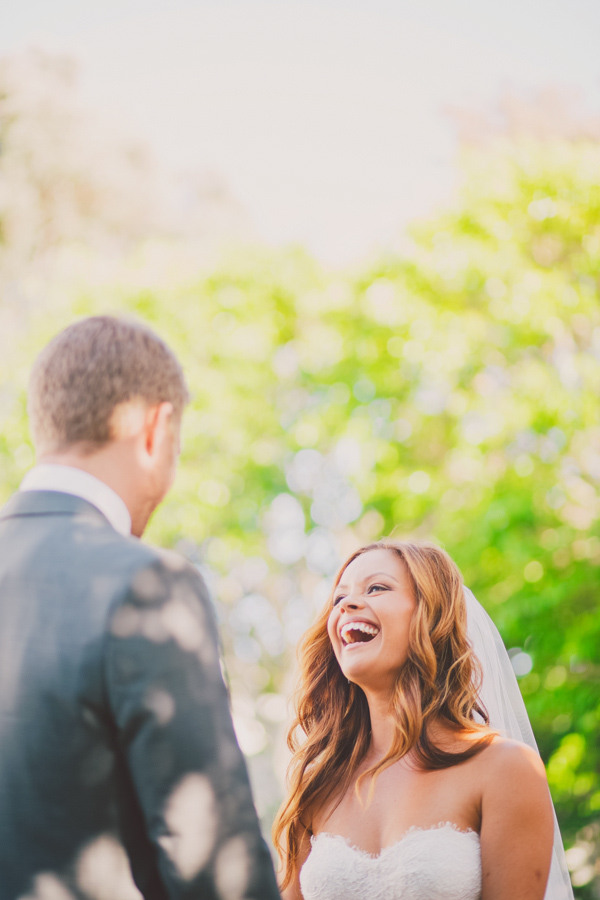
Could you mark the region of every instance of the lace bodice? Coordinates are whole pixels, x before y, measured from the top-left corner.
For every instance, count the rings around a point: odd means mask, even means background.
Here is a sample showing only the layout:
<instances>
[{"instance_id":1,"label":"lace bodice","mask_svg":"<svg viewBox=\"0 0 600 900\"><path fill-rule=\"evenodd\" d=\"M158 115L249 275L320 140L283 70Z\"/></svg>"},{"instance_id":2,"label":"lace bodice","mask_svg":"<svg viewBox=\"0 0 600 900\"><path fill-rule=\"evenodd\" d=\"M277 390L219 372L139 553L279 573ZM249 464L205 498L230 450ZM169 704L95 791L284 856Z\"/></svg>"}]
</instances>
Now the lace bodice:
<instances>
[{"instance_id":1,"label":"lace bodice","mask_svg":"<svg viewBox=\"0 0 600 900\"><path fill-rule=\"evenodd\" d=\"M473 831L462 831L450 823L442 823L437 827L428 829L412 828L397 842L383 850L378 857L352 846L344 837L323 832L311 837L311 851L300 873L300 884L304 900L480 900L482 887L481 862L479 835Z\"/></svg>"}]
</instances>

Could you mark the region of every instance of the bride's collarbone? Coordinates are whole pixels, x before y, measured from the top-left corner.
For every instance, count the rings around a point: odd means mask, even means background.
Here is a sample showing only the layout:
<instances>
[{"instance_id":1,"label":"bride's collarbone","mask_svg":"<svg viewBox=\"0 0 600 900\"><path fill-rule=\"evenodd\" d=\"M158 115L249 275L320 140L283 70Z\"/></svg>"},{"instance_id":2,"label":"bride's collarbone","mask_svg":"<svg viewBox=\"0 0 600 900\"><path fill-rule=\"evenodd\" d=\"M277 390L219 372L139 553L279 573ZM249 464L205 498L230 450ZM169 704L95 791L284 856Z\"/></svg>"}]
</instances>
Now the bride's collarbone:
<instances>
[{"instance_id":1,"label":"bride's collarbone","mask_svg":"<svg viewBox=\"0 0 600 900\"><path fill-rule=\"evenodd\" d=\"M376 856L384 849L400 841L411 830L430 830L449 823L458 831L481 831L481 785L468 766L457 766L441 770L419 771L401 764L393 764L376 778L372 793L369 798L370 780L364 778L357 795L355 778L341 798L337 797L313 817L313 833L323 832L341 836L350 844Z\"/></svg>"}]
</instances>

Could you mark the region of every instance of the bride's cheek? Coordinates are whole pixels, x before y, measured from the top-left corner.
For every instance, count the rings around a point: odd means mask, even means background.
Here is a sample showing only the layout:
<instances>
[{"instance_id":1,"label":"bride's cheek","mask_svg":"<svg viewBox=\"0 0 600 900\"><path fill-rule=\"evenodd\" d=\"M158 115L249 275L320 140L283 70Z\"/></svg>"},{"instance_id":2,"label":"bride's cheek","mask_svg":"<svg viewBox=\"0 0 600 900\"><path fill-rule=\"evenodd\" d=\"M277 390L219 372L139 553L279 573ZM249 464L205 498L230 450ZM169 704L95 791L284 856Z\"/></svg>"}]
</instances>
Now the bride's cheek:
<instances>
[{"instance_id":1,"label":"bride's cheek","mask_svg":"<svg viewBox=\"0 0 600 900\"><path fill-rule=\"evenodd\" d=\"M327 631L329 639L332 645L335 646L336 619L335 615L331 615L327 623Z\"/></svg>"}]
</instances>

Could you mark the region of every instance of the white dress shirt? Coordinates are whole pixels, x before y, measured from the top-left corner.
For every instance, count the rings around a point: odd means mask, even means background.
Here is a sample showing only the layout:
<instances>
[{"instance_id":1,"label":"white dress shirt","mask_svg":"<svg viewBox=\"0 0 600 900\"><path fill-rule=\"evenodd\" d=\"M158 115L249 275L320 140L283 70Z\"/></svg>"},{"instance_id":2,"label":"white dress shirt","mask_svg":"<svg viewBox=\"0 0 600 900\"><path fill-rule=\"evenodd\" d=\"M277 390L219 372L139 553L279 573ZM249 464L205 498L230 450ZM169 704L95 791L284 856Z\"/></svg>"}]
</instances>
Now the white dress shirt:
<instances>
[{"instance_id":1,"label":"white dress shirt","mask_svg":"<svg viewBox=\"0 0 600 900\"><path fill-rule=\"evenodd\" d=\"M82 470L71 466L52 464L40 464L31 469L25 476L20 487L20 491L55 491L80 497L95 506L108 520L115 530L125 535L130 535L132 522L128 508L120 496L101 480Z\"/></svg>"}]
</instances>

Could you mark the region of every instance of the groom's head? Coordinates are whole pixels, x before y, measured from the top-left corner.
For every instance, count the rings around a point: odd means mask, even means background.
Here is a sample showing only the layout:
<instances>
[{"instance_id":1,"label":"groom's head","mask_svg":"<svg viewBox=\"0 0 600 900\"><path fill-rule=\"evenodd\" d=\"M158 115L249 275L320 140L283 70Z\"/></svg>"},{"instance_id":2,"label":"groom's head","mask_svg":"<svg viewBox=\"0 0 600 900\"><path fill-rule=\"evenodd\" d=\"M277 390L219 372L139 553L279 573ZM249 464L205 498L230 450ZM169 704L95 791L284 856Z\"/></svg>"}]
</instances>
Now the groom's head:
<instances>
[{"instance_id":1,"label":"groom's head","mask_svg":"<svg viewBox=\"0 0 600 900\"><path fill-rule=\"evenodd\" d=\"M172 484L178 454L181 415L189 397L181 366L166 344L148 328L138 323L109 316L98 316L79 321L58 334L37 358L31 374L28 406L32 433L38 460L76 465L102 478L123 496L132 513L134 533L141 533L151 512Z\"/></svg>"}]
</instances>

